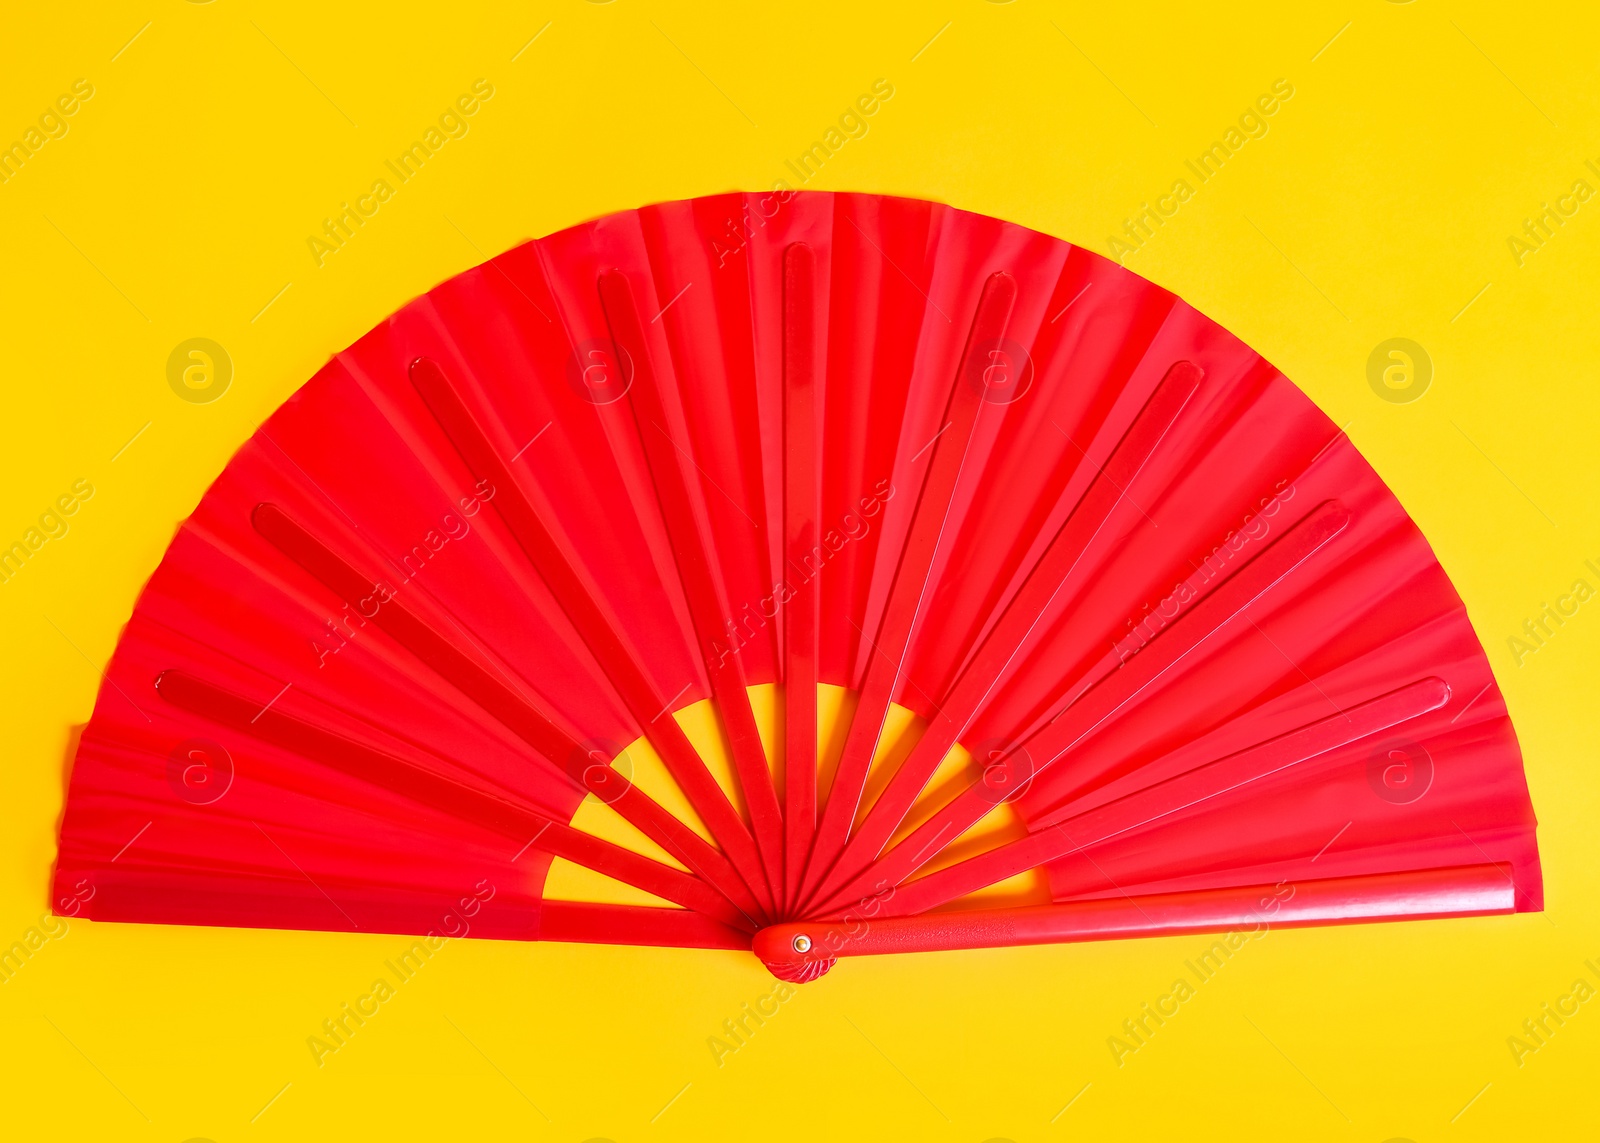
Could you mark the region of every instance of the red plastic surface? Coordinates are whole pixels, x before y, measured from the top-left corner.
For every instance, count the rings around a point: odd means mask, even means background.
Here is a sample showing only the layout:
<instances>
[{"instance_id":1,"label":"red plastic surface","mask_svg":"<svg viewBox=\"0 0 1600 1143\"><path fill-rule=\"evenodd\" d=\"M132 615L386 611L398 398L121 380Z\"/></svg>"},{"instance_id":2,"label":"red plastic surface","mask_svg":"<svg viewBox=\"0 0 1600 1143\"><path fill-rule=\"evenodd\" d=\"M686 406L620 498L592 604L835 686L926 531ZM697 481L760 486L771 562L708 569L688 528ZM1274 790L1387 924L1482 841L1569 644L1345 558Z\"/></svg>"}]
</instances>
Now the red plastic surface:
<instances>
[{"instance_id":1,"label":"red plastic surface","mask_svg":"<svg viewBox=\"0 0 1600 1143\"><path fill-rule=\"evenodd\" d=\"M1436 917L1506 914L1514 911L1514 889L1509 871L1498 865L1465 867L1120 898L1031 907L932 914L879 919L854 913L834 923L798 921L769 926L755 935L751 949L780 979L813 979L829 970L839 957L938 951L1230 931L1255 937L1270 929Z\"/></svg>"},{"instance_id":2,"label":"red plastic surface","mask_svg":"<svg viewBox=\"0 0 1600 1143\"><path fill-rule=\"evenodd\" d=\"M870 915L873 936L840 953L1203 930L1235 922L1259 886L1300 886L1295 924L1541 908L1535 826L1512 724L1461 602L1414 524L1342 433L1269 363L1169 293L1089 252L1013 225L932 204L871 195L718 196L612 215L519 247L413 301L327 364L243 446L180 529L129 620L74 761L55 882L57 908L98 919L428 933L470 924L470 935L730 948ZM660 908L546 899L545 876L557 857L654 895ZM624 748L646 738L701 820L681 822L630 780ZM672 714L706 698L716 705L733 778L725 790ZM658 844L670 860L638 855L573 821L589 796ZM848 689L837 767L819 765L818 684ZM973 892L1039 869L1056 906L1003 909ZM892 702L916 714L921 740L875 763ZM777 683L779 717L764 745L749 687ZM963 779L933 778L957 743L973 754ZM998 813L1015 823L991 836L971 828ZM1126 913L1130 897L1161 919L1154 928Z\"/></svg>"},{"instance_id":3,"label":"red plastic surface","mask_svg":"<svg viewBox=\"0 0 1600 1143\"><path fill-rule=\"evenodd\" d=\"M782 601L783 646L785 799L785 912L797 907L816 828L818 723L817 702L820 575L823 551L820 524L819 444L823 389L816 367L814 258L808 245L796 242L784 253L783 378L784 426L783 449L784 526L783 576L788 598Z\"/></svg>"}]
</instances>

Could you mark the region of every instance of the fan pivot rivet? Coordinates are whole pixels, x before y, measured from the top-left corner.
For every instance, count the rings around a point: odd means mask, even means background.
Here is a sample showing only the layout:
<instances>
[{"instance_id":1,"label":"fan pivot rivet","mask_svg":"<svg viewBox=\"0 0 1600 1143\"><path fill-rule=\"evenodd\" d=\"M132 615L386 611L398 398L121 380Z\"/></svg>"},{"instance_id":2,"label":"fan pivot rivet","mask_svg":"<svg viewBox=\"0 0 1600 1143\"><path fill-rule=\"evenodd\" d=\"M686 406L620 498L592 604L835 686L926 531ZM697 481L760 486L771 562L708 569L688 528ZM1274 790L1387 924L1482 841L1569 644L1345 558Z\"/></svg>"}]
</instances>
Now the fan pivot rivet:
<instances>
[{"instance_id":1,"label":"fan pivot rivet","mask_svg":"<svg viewBox=\"0 0 1600 1143\"><path fill-rule=\"evenodd\" d=\"M809 951L813 945L810 937L804 934L798 934L793 938L792 945L795 952L803 954Z\"/></svg>"}]
</instances>

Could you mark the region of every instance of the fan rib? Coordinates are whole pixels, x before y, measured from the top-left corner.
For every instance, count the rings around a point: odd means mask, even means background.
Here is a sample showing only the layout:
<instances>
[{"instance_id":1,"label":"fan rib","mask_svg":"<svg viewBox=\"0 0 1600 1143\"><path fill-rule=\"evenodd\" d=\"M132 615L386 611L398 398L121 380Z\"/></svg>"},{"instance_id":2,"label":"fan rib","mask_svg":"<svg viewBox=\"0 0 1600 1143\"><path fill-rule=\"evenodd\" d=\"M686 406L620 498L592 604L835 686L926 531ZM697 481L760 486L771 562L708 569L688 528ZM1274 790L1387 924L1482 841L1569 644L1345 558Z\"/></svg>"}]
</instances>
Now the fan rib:
<instances>
[{"instance_id":1,"label":"fan rib","mask_svg":"<svg viewBox=\"0 0 1600 1143\"><path fill-rule=\"evenodd\" d=\"M732 863L751 895L764 881L759 856L747 828L674 717L662 715L668 702L642 668L634 651L587 590L570 555L547 528L456 389L437 363L420 357L411 363L410 377L426 405L475 478L488 479L500 492L491 502L584 641L673 778Z\"/></svg>"},{"instance_id":2,"label":"fan rib","mask_svg":"<svg viewBox=\"0 0 1600 1143\"><path fill-rule=\"evenodd\" d=\"M802 899L810 898L845 848L896 687L906 668L911 635L928 595L928 576L945 529L954 491L963 471L976 420L985 403L981 369L974 370L979 347L997 345L1005 335L1018 294L1015 278L1000 270L987 278L950 389L942 420L924 476L875 641L871 640L868 665L816 836L802 889Z\"/></svg>"},{"instance_id":3,"label":"fan rib","mask_svg":"<svg viewBox=\"0 0 1600 1143\"><path fill-rule=\"evenodd\" d=\"M1070 581L1082 557L1099 534L1198 387L1204 372L1187 361L1174 364L1153 392L981 644L966 670L933 712L921 736L856 831L816 896L824 900L871 863L896 831L948 753L982 709L994 687L1020 651L1046 610Z\"/></svg>"},{"instance_id":4,"label":"fan rib","mask_svg":"<svg viewBox=\"0 0 1600 1143\"><path fill-rule=\"evenodd\" d=\"M156 689L164 699L176 706L427 807L490 830L517 842L533 837L533 847L740 928L752 922L704 881L485 791L478 790L305 721L200 680L180 670L168 670L156 679Z\"/></svg>"},{"instance_id":5,"label":"fan rib","mask_svg":"<svg viewBox=\"0 0 1600 1143\"><path fill-rule=\"evenodd\" d=\"M1349 512L1338 501L1325 501L1149 642L1125 664L1092 686L1022 745L1037 761L1035 775L1059 760L1318 551L1342 532L1350 520ZM996 803L981 777L875 862L812 913L838 908L875 883L899 884L993 809Z\"/></svg>"},{"instance_id":6,"label":"fan rib","mask_svg":"<svg viewBox=\"0 0 1600 1143\"><path fill-rule=\"evenodd\" d=\"M1016 908L923 914L909 917L850 916L840 923L810 921L786 922L759 931L752 942L753 950L781 980L811 965L826 971L836 957L968 949L1235 931L1246 932L1347 923L1505 914L1515 912L1514 887L1508 864L1482 864L1294 882L1113 898ZM808 953L794 951L799 936L808 938Z\"/></svg>"},{"instance_id":7,"label":"fan rib","mask_svg":"<svg viewBox=\"0 0 1600 1143\"><path fill-rule=\"evenodd\" d=\"M1448 703L1452 691L1442 679L1428 678L1319 720L1076 815L1041 818L1029 835L902 885L883 911L887 917L925 912L1010 877L1155 823L1205 802L1421 716Z\"/></svg>"},{"instance_id":8,"label":"fan rib","mask_svg":"<svg viewBox=\"0 0 1600 1143\"><path fill-rule=\"evenodd\" d=\"M783 889L783 820L754 713L739 651L718 651L731 625L727 596L710 544L693 507L679 452L689 455L689 447L672 440L664 398L628 281L620 271L612 270L600 276L598 291L612 339L633 359L632 380L625 398L646 462L698 643L700 655L727 738L735 773L744 796L765 879L753 887L765 911L772 914ZM597 406L602 416L611 415L611 406Z\"/></svg>"},{"instance_id":9,"label":"fan rib","mask_svg":"<svg viewBox=\"0 0 1600 1143\"><path fill-rule=\"evenodd\" d=\"M317 929L305 916L284 917L284 909L299 901L303 879L287 882L257 874L248 878L209 869L174 871L122 863L95 872L95 895L76 916L103 922ZM505 913L524 922L522 929L502 922L499 933L510 939L744 950L750 947L751 933L684 908L603 904L553 899L516 901L508 893ZM395 891L403 887L319 880L360 915L362 931L422 935L430 925L439 926L439 912L419 914L413 909L397 911ZM449 901L439 903L440 913L451 908Z\"/></svg>"},{"instance_id":10,"label":"fan rib","mask_svg":"<svg viewBox=\"0 0 1600 1143\"><path fill-rule=\"evenodd\" d=\"M824 405L823 381L815 367L814 257L808 244L796 243L785 250L783 295L784 555L783 584L790 585L783 607L783 693L784 715L785 850L784 911L797 907L801 884L816 826L818 728L817 724L820 564L818 557L820 507L819 412Z\"/></svg>"},{"instance_id":11,"label":"fan rib","mask_svg":"<svg viewBox=\"0 0 1600 1143\"><path fill-rule=\"evenodd\" d=\"M584 747L391 596L376 607L369 618L430 669L488 712L534 749L539 761L573 784L582 784L658 845L688 866L746 913L757 906L726 857L611 767L611 759L593 762ZM262 503L252 513L252 525L267 540L328 589L367 615L366 602L387 594L272 503ZM559 769L562 758L579 771L576 775Z\"/></svg>"}]
</instances>

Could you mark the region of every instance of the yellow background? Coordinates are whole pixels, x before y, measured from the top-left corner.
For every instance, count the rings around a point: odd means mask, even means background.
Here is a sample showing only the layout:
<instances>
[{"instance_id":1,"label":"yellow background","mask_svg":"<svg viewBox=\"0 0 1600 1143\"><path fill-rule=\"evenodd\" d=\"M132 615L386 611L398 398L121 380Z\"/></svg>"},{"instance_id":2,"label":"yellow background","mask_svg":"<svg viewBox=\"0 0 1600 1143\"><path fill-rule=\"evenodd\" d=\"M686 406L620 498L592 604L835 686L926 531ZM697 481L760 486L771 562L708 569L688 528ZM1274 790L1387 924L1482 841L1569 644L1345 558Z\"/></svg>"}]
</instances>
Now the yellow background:
<instances>
[{"instance_id":1,"label":"yellow background","mask_svg":"<svg viewBox=\"0 0 1600 1143\"><path fill-rule=\"evenodd\" d=\"M1506 239L1600 160L1593 7L1363 0L1295 5L989 3L744 5L543 0L503 5L138 2L8 6L0 21L0 142L19 136L79 77L96 88L69 125L1 189L0 538L9 544L80 477L98 492L1 593L0 942L20 938L44 908L70 728L86 719L121 625L174 530L240 442L329 356L414 295L516 242L619 208L734 188L765 189L880 76L897 93L808 186L925 196L1023 223L1097 249L1280 77L1296 91L1253 140L1126 264L1181 294L1283 367L1348 432L1419 522L1469 606L1522 735L1550 901L1546 915L1274 933L1248 947L1119 1069L1105 1040L1173 981L1203 942L1187 938L850 962L792 998L743 1050L716 1065L705 1041L772 984L745 954L454 941L343 1049L315 1067L304 1041L402 947L399 937L74 924L0 987L0 1114L7 1137L185 1140L474 1137L550 1140L1256 1138L1391 1140L1595 1138L1600 1005L1588 1004L1519 1068L1505 1042L1599 958L1595 703L1600 604L1591 603L1519 667L1506 639L1600 559L1594 456L1600 201L1591 202L1518 267ZM319 270L305 241L479 77L497 88L470 126ZM237 368L231 391L211 405L181 402L164 377L172 347L196 336L225 345ZM1433 387L1415 404L1384 403L1365 380L1369 352L1394 335L1416 339L1435 362Z\"/></svg>"}]
</instances>

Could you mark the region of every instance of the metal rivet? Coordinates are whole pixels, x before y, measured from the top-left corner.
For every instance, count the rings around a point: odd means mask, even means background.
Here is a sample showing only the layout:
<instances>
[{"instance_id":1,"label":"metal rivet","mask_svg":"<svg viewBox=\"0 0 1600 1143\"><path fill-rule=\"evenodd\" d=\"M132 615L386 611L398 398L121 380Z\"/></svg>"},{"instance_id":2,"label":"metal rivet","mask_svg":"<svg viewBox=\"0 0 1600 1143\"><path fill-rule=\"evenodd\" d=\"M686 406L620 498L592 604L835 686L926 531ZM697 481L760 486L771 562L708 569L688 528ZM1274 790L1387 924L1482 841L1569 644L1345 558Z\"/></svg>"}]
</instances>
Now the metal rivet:
<instances>
[{"instance_id":1,"label":"metal rivet","mask_svg":"<svg viewBox=\"0 0 1600 1143\"><path fill-rule=\"evenodd\" d=\"M808 935L802 934L797 934L792 941L792 946L795 952L803 954L809 951L812 946L812 942Z\"/></svg>"}]
</instances>

